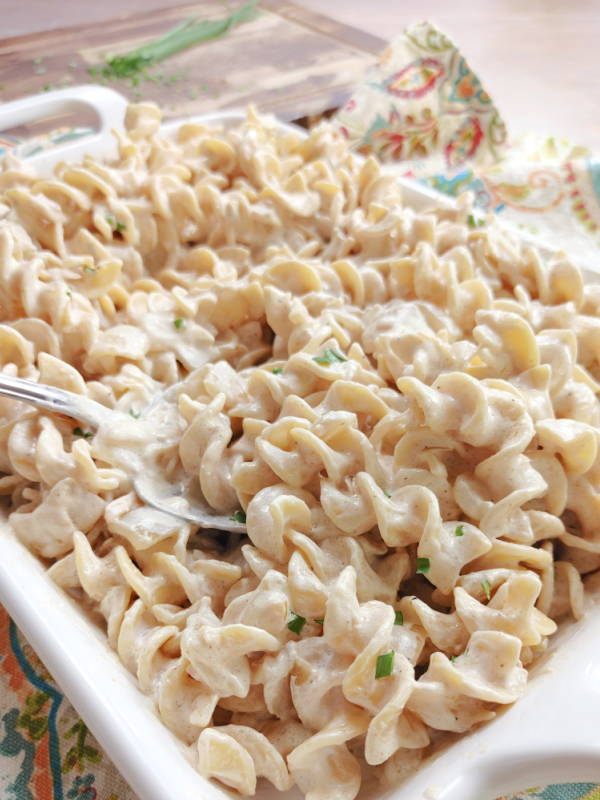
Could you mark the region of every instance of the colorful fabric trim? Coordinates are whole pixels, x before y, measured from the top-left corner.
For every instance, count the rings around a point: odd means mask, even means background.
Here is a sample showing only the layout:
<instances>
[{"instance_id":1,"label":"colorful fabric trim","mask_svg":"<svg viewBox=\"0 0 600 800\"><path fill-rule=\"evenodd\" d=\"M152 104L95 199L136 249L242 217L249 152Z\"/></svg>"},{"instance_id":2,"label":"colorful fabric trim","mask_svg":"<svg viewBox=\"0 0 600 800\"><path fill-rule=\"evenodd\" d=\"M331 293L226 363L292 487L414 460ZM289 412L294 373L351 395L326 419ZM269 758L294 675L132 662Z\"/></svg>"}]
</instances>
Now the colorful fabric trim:
<instances>
[{"instance_id":1,"label":"colorful fabric trim","mask_svg":"<svg viewBox=\"0 0 600 800\"><path fill-rule=\"evenodd\" d=\"M5 134L0 135L0 157L9 152L19 159L24 159L33 155L61 144L80 139L96 132L94 128L86 127L63 127L25 141Z\"/></svg>"},{"instance_id":2,"label":"colorful fabric trim","mask_svg":"<svg viewBox=\"0 0 600 800\"><path fill-rule=\"evenodd\" d=\"M0 799L5 800L111 800L137 800L135 795L104 753L74 709L66 699L38 657L19 631L4 609L0 605Z\"/></svg>"}]
</instances>

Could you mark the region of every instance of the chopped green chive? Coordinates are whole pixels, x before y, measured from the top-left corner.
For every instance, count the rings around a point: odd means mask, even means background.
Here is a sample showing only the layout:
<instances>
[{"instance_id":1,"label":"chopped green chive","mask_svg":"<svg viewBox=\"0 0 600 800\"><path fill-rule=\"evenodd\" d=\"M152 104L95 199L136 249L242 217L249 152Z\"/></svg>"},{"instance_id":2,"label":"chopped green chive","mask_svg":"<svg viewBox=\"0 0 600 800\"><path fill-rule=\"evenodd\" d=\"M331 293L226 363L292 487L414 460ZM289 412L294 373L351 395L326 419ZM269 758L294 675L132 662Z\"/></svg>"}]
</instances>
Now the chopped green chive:
<instances>
[{"instance_id":1,"label":"chopped green chive","mask_svg":"<svg viewBox=\"0 0 600 800\"><path fill-rule=\"evenodd\" d=\"M389 498L391 498L391 495L387 490L383 490L384 495Z\"/></svg>"},{"instance_id":2,"label":"chopped green chive","mask_svg":"<svg viewBox=\"0 0 600 800\"><path fill-rule=\"evenodd\" d=\"M394 624L396 625L403 626L404 624L403 613L400 611L396 611L395 614L395 620Z\"/></svg>"},{"instance_id":3,"label":"chopped green chive","mask_svg":"<svg viewBox=\"0 0 600 800\"><path fill-rule=\"evenodd\" d=\"M451 662L454 663L456 661L457 657L456 655L452 655L451 658Z\"/></svg>"},{"instance_id":4,"label":"chopped green chive","mask_svg":"<svg viewBox=\"0 0 600 800\"><path fill-rule=\"evenodd\" d=\"M90 432L84 432L80 427L76 427L73 431L73 435L87 439L89 439L93 438L94 434Z\"/></svg>"},{"instance_id":5,"label":"chopped green chive","mask_svg":"<svg viewBox=\"0 0 600 800\"><path fill-rule=\"evenodd\" d=\"M394 663L394 652L393 650L386 654L378 656L377 660L375 678L378 679L388 677L392 674Z\"/></svg>"},{"instance_id":6,"label":"chopped green chive","mask_svg":"<svg viewBox=\"0 0 600 800\"><path fill-rule=\"evenodd\" d=\"M83 271L90 274L95 274L96 271L95 268L90 267L86 265L83 267Z\"/></svg>"},{"instance_id":7,"label":"chopped green chive","mask_svg":"<svg viewBox=\"0 0 600 800\"><path fill-rule=\"evenodd\" d=\"M306 620L304 617L297 615L292 611L292 620L287 624L287 628L298 636L301 632L305 624Z\"/></svg>"},{"instance_id":8,"label":"chopped green chive","mask_svg":"<svg viewBox=\"0 0 600 800\"><path fill-rule=\"evenodd\" d=\"M141 412L136 413L132 410L134 409L129 409L129 413L133 418L137 419L140 417L141 413Z\"/></svg>"},{"instance_id":9,"label":"chopped green chive","mask_svg":"<svg viewBox=\"0 0 600 800\"><path fill-rule=\"evenodd\" d=\"M35 58L33 61L34 64L41 64L42 60L41 58Z\"/></svg>"},{"instance_id":10,"label":"chopped green chive","mask_svg":"<svg viewBox=\"0 0 600 800\"><path fill-rule=\"evenodd\" d=\"M322 626L324 625L324 619L315 619L314 622Z\"/></svg>"},{"instance_id":11,"label":"chopped green chive","mask_svg":"<svg viewBox=\"0 0 600 800\"><path fill-rule=\"evenodd\" d=\"M481 219L477 220L475 218L473 214L470 214L467 219L468 221L469 226L473 227L485 225L485 221Z\"/></svg>"},{"instance_id":12,"label":"chopped green chive","mask_svg":"<svg viewBox=\"0 0 600 800\"><path fill-rule=\"evenodd\" d=\"M183 318L179 318L175 320L174 319L174 324L177 329L185 328L186 326L186 320Z\"/></svg>"},{"instance_id":13,"label":"chopped green chive","mask_svg":"<svg viewBox=\"0 0 600 800\"><path fill-rule=\"evenodd\" d=\"M464 527L462 524L457 526L454 533L455 537L460 537L464 535Z\"/></svg>"},{"instance_id":14,"label":"chopped green chive","mask_svg":"<svg viewBox=\"0 0 600 800\"><path fill-rule=\"evenodd\" d=\"M246 523L246 514L240 511L236 511L229 519L236 522L244 524Z\"/></svg>"},{"instance_id":15,"label":"chopped green chive","mask_svg":"<svg viewBox=\"0 0 600 800\"><path fill-rule=\"evenodd\" d=\"M277 367L272 370L272 373L276 375L283 374L283 369Z\"/></svg>"},{"instance_id":16,"label":"chopped green chive","mask_svg":"<svg viewBox=\"0 0 600 800\"><path fill-rule=\"evenodd\" d=\"M428 574L430 567L430 562L429 558L417 558L417 567L416 574Z\"/></svg>"},{"instance_id":17,"label":"chopped green chive","mask_svg":"<svg viewBox=\"0 0 600 800\"><path fill-rule=\"evenodd\" d=\"M68 291L66 293L70 300L71 298L72 300L72 293Z\"/></svg>"},{"instance_id":18,"label":"chopped green chive","mask_svg":"<svg viewBox=\"0 0 600 800\"><path fill-rule=\"evenodd\" d=\"M141 75L145 77L147 68L163 61L170 56L199 43L215 39L227 35L236 25L255 19L256 0L252 1L224 19L197 21L197 17L193 17L177 25L159 38L139 48L122 55L108 57L103 54L99 56L107 62L103 65L87 68L92 76L102 75L106 79L128 79ZM172 84L178 81L177 75L172 75L168 80Z\"/></svg>"},{"instance_id":19,"label":"chopped green chive","mask_svg":"<svg viewBox=\"0 0 600 800\"><path fill-rule=\"evenodd\" d=\"M488 580L486 578L481 584L482 587L485 593L488 600L489 602L490 598L491 586Z\"/></svg>"},{"instance_id":20,"label":"chopped green chive","mask_svg":"<svg viewBox=\"0 0 600 800\"><path fill-rule=\"evenodd\" d=\"M343 363L349 360L342 354L334 350L330 349L325 349L323 356L316 356L312 358L317 363L323 365L328 365L338 363Z\"/></svg>"},{"instance_id":21,"label":"chopped green chive","mask_svg":"<svg viewBox=\"0 0 600 800\"><path fill-rule=\"evenodd\" d=\"M106 214L105 217L107 221L113 230L119 233L123 232L127 228L123 223L116 221L115 217L109 214Z\"/></svg>"}]
</instances>

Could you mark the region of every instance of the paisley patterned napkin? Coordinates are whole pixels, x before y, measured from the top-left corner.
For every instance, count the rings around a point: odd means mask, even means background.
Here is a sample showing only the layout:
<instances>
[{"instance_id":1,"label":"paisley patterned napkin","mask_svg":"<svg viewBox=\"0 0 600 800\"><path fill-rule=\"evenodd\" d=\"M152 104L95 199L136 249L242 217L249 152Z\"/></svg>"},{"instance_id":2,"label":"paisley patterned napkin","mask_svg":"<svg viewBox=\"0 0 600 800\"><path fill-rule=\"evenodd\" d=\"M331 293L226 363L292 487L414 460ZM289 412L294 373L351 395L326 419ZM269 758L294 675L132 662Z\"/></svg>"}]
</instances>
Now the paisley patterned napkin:
<instances>
[{"instance_id":1,"label":"paisley patterned napkin","mask_svg":"<svg viewBox=\"0 0 600 800\"><path fill-rule=\"evenodd\" d=\"M577 256L600 260L600 162L590 151L555 138L530 135L508 137L500 114L460 52L445 35L428 22L413 25L384 52L378 65L332 122L356 150L397 164L400 174L410 176L452 196L470 188L480 209L491 211ZM136 800L135 796L56 685L40 660L0 605L0 800ZM600 800L600 784L573 784L528 789L503 800ZM24 143L5 137L0 139L0 153L10 149L22 158L68 139L86 135L90 129L63 129Z\"/></svg>"},{"instance_id":2,"label":"paisley patterned napkin","mask_svg":"<svg viewBox=\"0 0 600 800\"><path fill-rule=\"evenodd\" d=\"M397 165L399 174L412 177L447 194L456 195L468 189L474 192L477 206L486 211L493 211L512 224L573 255L596 261L600 271L600 159L587 149L555 137L530 134L508 135L500 113L461 53L446 35L426 21L411 26L389 46L364 82L332 122L354 149L364 154L374 154L384 161Z\"/></svg>"}]
</instances>

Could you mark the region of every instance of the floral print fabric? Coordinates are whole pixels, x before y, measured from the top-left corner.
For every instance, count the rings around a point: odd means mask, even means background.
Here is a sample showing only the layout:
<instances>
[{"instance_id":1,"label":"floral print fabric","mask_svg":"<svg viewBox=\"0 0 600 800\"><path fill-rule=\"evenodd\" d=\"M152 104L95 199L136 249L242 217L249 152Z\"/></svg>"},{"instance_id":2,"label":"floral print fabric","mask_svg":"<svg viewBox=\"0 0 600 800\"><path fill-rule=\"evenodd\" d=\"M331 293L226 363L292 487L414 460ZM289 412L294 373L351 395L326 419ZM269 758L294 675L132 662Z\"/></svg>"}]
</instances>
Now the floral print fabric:
<instances>
[{"instance_id":1,"label":"floral print fabric","mask_svg":"<svg viewBox=\"0 0 600 800\"><path fill-rule=\"evenodd\" d=\"M600 160L588 149L555 137L531 134L509 135L499 111L464 57L448 37L428 22L411 25L383 54L362 85L333 120L334 125L356 150L366 155L375 154L384 161L397 165L399 174L412 177L440 191L454 196L466 190L474 191L477 206L484 211L497 213L509 223L537 236L552 247L563 249L571 255L593 260L600 263Z\"/></svg>"},{"instance_id":2,"label":"floral print fabric","mask_svg":"<svg viewBox=\"0 0 600 800\"><path fill-rule=\"evenodd\" d=\"M137 800L135 795L103 752L84 723L59 689L51 676L4 609L0 605L0 799L5 800L111 800Z\"/></svg>"}]
</instances>

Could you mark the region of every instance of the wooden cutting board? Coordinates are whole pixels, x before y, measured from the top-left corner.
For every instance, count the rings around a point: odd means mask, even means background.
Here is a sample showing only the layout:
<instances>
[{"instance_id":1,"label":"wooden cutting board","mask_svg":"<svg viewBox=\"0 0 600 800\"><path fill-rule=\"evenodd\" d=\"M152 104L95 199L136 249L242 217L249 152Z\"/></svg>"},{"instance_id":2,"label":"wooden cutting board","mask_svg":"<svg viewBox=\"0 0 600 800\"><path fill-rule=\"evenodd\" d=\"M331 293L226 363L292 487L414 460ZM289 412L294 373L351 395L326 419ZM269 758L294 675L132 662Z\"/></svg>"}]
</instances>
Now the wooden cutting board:
<instances>
[{"instance_id":1,"label":"wooden cutting board","mask_svg":"<svg viewBox=\"0 0 600 800\"><path fill-rule=\"evenodd\" d=\"M151 71L154 81L142 80L138 86L131 85L131 81L110 81L106 84L133 100L153 100L161 106L165 119L255 103L260 110L276 112L282 119L291 120L320 114L343 104L374 62L386 43L380 39L283 0L261 0L258 18L238 27L226 37L198 45L173 57ZM238 0L228 3L228 10L214 0L202 0L195 3L109 21L0 40L0 101L4 102L51 89L92 82L87 67L100 64L103 54L123 54L160 36L177 23L190 17L221 19L243 3ZM25 126L13 132L23 137L39 131L34 126ZM83 119L70 120L70 124L90 124Z\"/></svg>"}]
</instances>

